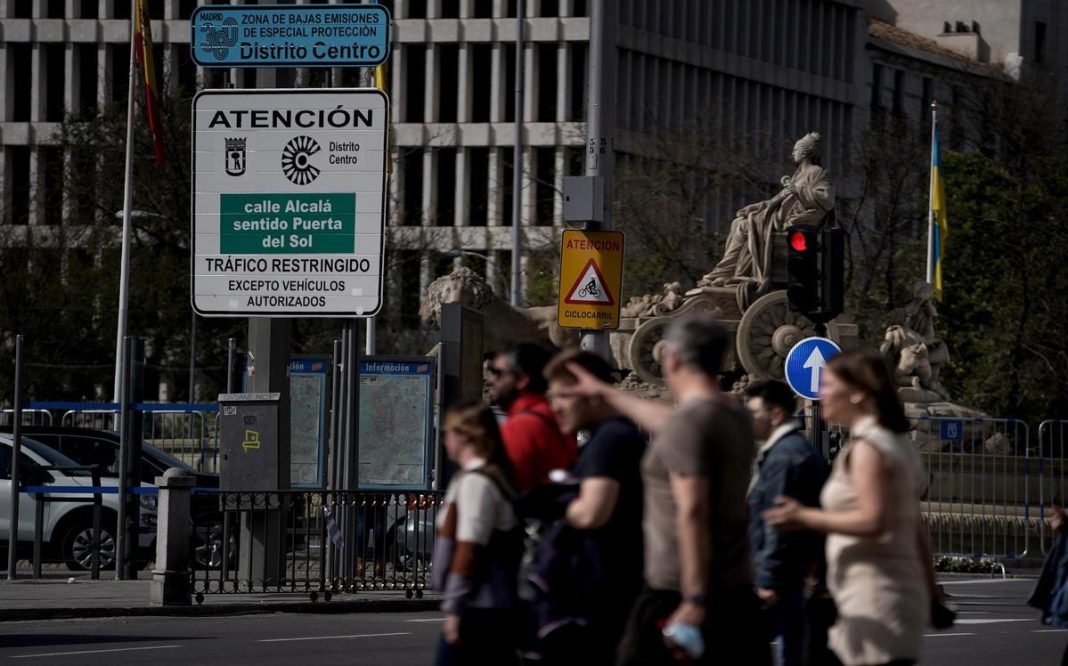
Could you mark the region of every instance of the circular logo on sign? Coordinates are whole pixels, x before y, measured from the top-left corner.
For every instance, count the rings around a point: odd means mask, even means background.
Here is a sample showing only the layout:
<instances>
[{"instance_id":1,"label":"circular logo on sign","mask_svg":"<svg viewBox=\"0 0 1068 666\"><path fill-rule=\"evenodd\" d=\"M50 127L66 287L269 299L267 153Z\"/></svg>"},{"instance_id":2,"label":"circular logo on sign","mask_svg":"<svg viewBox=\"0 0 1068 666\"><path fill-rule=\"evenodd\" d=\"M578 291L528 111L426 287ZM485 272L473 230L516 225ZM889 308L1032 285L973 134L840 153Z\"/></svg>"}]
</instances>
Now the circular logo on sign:
<instances>
[{"instance_id":1,"label":"circular logo on sign","mask_svg":"<svg viewBox=\"0 0 1068 666\"><path fill-rule=\"evenodd\" d=\"M305 136L298 136L287 143L282 152L281 165L284 173L291 182L298 185L306 185L315 180L320 173L320 169L311 164L310 157L321 150L318 143L312 138Z\"/></svg>"}]
</instances>

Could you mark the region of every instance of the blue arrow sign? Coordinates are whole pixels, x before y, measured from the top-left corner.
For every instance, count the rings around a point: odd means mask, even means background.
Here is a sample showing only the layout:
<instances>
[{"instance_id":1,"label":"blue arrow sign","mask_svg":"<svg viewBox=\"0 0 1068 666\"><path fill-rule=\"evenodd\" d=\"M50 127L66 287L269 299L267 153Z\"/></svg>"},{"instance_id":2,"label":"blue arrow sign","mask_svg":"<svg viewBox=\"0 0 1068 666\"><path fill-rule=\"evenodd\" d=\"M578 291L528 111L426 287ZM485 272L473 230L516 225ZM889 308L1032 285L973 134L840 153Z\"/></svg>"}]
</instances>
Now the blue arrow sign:
<instances>
[{"instance_id":1,"label":"blue arrow sign","mask_svg":"<svg viewBox=\"0 0 1068 666\"><path fill-rule=\"evenodd\" d=\"M817 400L819 395L823 372L829 359L841 351L840 347L834 342L828 339L819 337L811 337L798 342L786 356L784 372L788 384L800 397L810 400Z\"/></svg>"},{"instance_id":2,"label":"blue arrow sign","mask_svg":"<svg viewBox=\"0 0 1068 666\"><path fill-rule=\"evenodd\" d=\"M376 66L389 58L391 37L391 17L387 8L376 4L345 5L279 5L265 6L215 5L198 7L191 16L190 52L194 61L202 67L325 67Z\"/></svg>"}]
</instances>

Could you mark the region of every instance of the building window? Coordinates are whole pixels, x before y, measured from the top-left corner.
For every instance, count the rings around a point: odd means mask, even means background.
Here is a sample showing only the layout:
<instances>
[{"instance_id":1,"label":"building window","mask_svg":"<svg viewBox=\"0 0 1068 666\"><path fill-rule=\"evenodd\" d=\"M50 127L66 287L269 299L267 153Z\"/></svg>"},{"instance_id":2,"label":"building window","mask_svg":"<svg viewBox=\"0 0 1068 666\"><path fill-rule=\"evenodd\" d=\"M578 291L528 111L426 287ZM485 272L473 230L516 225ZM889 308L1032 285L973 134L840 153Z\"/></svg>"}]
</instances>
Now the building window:
<instances>
[{"instance_id":1,"label":"building window","mask_svg":"<svg viewBox=\"0 0 1068 666\"><path fill-rule=\"evenodd\" d=\"M453 148L443 148L436 151L435 159L437 163L436 173L437 205L435 213L435 226L452 226L454 222L456 209L456 161L457 150Z\"/></svg>"},{"instance_id":2,"label":"building window","mask_svg":"<svg viewBox=\"0 0 1068 666\"><path fill-rule=\"evenodd\" d=\"M1034 51L1033 62L1036 64L1041 64L1045 61L1046 39L1046 30L1047 26L1045 22L1036 21L1034 24Z\"/></svg>"},{"instance_id":3,"label":"building window","mask_svg":"<svg viewBox=\"0 0 1068 666\"><path fill-rule=\"evenodd\" d=\"M559 17L559 0L542 0L539 15L542 17Z\"/></svg>"},{"instance_id":4,"label":"building window","mask_svg":"<svg viewBox=\"0 0 1068 666\"><path fill-rule=\"evenodd\" d=\"M493 0L474 0L474 18L493 18Z\"/></svg>"},{"instance_id":5,"label":"building window","mask_svg":"<svg viewBox=\"0 0 1068 666\"><path fill-rule=\"evenodd\" d=\"M32 83L32 56L30 44L24 43L11 43L6 46L14 79L13 85L8 91L24 91L24 93L13 95L12 114L10 120L16 122L26 122L30 120L30 91Z\"/></svg>"},{"instance_id":6,"label":"building window","mask_svg":"<svg viewBox=\"0 0 1068 666\"><path fill-rule=\"evenodd\" d=\"M894 70L892 110L892 114L896 117L904 116L904 72L901 70Z\"/></svg>"},{"instance_id":7,"label":"building window","mask_svg":"<svg viewBox=\"0 0 1068 666\"><path fill-rule=\"evenodd\" d=\"M65 18L65 7L66 3L65 0L48 0L46 10L46 18L55 19L61 19Z\"/></svg>"},{"instance_id":8,"label":"building window","mask_svg":"<svg viewBox=\"0 0 1068 666\"><path fill-rule=\"evenodd\" d=\"M455 43L444 43L437 46L438 68L440 73L439 84L438 117L437 121L444 123L453 123L457 121L458 92L459 84L459 45Z\"/></svg>"},{"instance_id":9,"label":"building window","mask_svg":"<svg viewBox=\"0 0 1068 666\"><path fill-rule=\"evenodd\" d=\"M469 191L470 211L468 221L469 226L486 226L488 219L488 200L490 188L489 177L489 148L471 148L468 152L470 180Z\"/></svg>"},{"instance_id":10,"label":"building window","mask_svg":"<svg viewBox=\"0 0 1068 666\"><path fill-rule=\"evenodd\" d=\"M422 222L422 194L423 174L422 151L418 149L409 149L400 161L400 165L403 170L403 185L401 194L403 206L403 216L400 224L406 226L420 226Z\"/></svg>"},{"instance_id":11,"label":"building window","mask_svg":"<svg viewBox=\"0 0 1068 666\"><path fill-rule=\"evenodd\" d=\"M551 147L540 147L535 149L535 175L536 179L535 188L535 224L539 226L552 226L554 219L553 215L554 211L555 185L554 179L555 173L555 149Z\"/></svg>"},{"instance_id":12,"label":"building window","mask_svg":"<svg viewBox=\"0 0 1068 666\"><path fill-rule=\"evenodd\" d=\"M556 43L544 43L536 45L538 73L537 80L537 108L534 120L542 122L554 122L556 118L557 59L558 49Z\"/></svg>"},{"instance_id":13,"label":"building window","mask_svg":"<svg viewBox=\"0 0 1068 666\"><path fill-rule=\"evenodd\" d=\"M420 46L405 46L406 51L404 59L406 66L405 114L402 122L413 123L425 122L424 116L426 72L426 47Z\"/></svg>"},{"instance_id":14,"label":"building window","mask_svg":"<svg viewBox=\"0 0 1068 666\"><path fill-rule=\"evenodd\" d=\"M20 225L28 223L30 188L29 178L30 166L30 149L25 146L9 146L8 150L11 158L11 200L10 217L6 222Z\"/></svg>"},{"instance_id":15,"label":"building window","mask_svg":"<svg viewBox=\"0 0 1068 666\"><path fill-rule=\"evenodd\" d=\"M62 149L54 147L41 147L38 154L40 180L37 195L44 224L53 225L62 225L64 190L64 184L63 173L64 169Z\"/></svg>"},{"instance_id":16,"label":"building window","mask_svg":"<svg viewBox=\"0 0 1068 666\"><path fill-rule=\"evenodd\" d=\"M70 76L65 67L65 45L61 43L40 44L46 67L50 75L46 78L45 87L46 94L45 107L45 122L62 122L65 112L64 88L66 79ZM57 72L64 75L56 76Z\"/></svg>"},{"instance_id":17,"label":"building window","mask_svg":"<svg viewBox=\"0 0 1068 666\"><path fill-rule=\"evenodd\" d=\"M427 16L427 4L429 0L409 0L408 7L407 18L418 19L425 19Z\"/></svg>"},{"instance_id":18,"label":"building window","mask_svg":"<svg viewBox=\"0 0 1068 666\"><path fill-rule=\"evenodd\" d=\"M489 123L490 117L491 97L485 89L478 86L476 82L483 82L490 81L492 76L492 60L493 46L488 43L469 43L468 48L471 52L468 85L472 86L471 101L472 106L470 121L474 123Z\"/></svg>"}]
</instances>

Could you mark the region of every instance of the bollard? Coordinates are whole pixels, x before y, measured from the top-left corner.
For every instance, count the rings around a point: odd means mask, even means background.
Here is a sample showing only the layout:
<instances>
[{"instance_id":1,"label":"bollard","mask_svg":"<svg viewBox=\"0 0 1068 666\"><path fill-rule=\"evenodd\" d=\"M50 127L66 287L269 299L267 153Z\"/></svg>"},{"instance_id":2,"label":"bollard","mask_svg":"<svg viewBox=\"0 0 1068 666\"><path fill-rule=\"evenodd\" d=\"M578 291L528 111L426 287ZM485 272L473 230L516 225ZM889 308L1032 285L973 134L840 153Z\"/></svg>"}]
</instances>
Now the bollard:
<instances>
[{"instance_id":1,"label":"bollard","mask_svg":"<svg viewBox=\"0 0 1068 666\"><path fill-rule=\"evenodd\" d=\"M159 488L156 562L152 574L150 600L151 606L190 606L192 602L189 570L190 500L191 490L195 483L195 477L185 475L184 471L178 468L170 468L160 477L156 477L156 484Z\"/></svg>"}]
</instances>

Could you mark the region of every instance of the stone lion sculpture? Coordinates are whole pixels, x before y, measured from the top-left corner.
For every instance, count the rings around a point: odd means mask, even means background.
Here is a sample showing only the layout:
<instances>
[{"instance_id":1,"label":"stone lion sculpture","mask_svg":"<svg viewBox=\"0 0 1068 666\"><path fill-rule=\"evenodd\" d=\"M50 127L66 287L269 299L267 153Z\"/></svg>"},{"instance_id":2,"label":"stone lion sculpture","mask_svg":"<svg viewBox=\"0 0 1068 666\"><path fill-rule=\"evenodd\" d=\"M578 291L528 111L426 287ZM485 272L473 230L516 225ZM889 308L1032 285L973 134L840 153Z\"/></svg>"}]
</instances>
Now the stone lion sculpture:
<instances>
[{"instance_id":1,"label":"stone lion sculpture","mask_svg":"<svg viewBox=\"0 0 1068 666\"><path fill-rule=\"evenodd\" d=\"M549 343L558 347L577 346L579 339L578 332L562 328L557 323L557 309L555 305L524 308L515 308L496 295L490 286L480 275L465 267L459 267L449 274L438 278L429 285L427 296L423 301L419 313L423 322L435 328L440 328L442 304L458 303L480 311L484 316L483 339L483 353L490 353L511 343L522 341Z\"/></svg>"}]
</instances>

